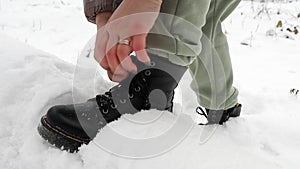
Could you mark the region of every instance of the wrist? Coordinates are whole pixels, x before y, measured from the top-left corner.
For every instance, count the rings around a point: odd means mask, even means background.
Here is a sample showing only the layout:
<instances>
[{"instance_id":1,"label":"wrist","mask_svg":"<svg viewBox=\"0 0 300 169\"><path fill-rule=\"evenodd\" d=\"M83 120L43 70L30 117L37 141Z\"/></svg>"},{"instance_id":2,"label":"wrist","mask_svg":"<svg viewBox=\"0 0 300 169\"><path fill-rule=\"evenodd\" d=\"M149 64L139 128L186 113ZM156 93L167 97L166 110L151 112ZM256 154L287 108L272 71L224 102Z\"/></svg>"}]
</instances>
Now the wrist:
<instances>
[{"instance_id":1,"label":"wrist","mask_svg":"<svg viewBox=\"0 0 300 169\"><path fill-rule=\"evenodd\" d=\"M113 12L102 12L100 13L99 13L96 15L95 22L97 26L98 29L106 24L110 17L111 17L112 13Z\"/></svg>"}]
</instances>

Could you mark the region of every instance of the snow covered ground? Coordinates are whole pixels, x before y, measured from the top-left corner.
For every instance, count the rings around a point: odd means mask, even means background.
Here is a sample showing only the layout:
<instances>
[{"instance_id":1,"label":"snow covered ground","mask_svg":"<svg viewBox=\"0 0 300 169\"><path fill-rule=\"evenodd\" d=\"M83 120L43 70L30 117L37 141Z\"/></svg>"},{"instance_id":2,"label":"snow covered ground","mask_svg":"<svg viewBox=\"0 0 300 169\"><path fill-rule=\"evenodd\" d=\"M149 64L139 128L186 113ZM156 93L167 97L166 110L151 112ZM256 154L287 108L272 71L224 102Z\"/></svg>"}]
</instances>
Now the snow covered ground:
<instances>
[{"instance_id":1,"label":"snow covered ground","mask_svg":"<svg viewBox=\"0 0 300 169\"><path fill-rule=\"evenodd\" d=\"M70 154L59 150L48 145L37 133L36 128L40 118L51 105L72 102L72 91L85 99L91 97L108 89L112 84L101 77L101 74L76 74L84 81L77 84L73 77L77 57L85 44L94 33L94 26L86 22L82 12L81 2L68 0L0 0L0 83L0 168L7 169L33 169L94 168L116 169L155 168L210 168L277 169L282 168L295 169L299 167L300 141L300 98L290 94L290 88L300 89L300 36L287 31L288 28L300 27L300 18L296 18L300 10L300 2L276 4L270 3L265 7L259 3L254 3L253 9L250 2L242 2L235 12L224 22L224 29L227 33L231 51L235 77L235 85L240 91L240 102L244 104L241 117L231 120L223 126L198 126L192 123L195 116L196 99L191 90L187 87L191 79L188 74L185 75L178 90L175 114L163 113L154 110L141 112L133 116L128 115L111 124L100 132L93 143L82 147L78 154ZM180 137L165 139L156 146L152 143L137 146L129 144L126 139L111 135L112 130L130 138L156 138L166 132L176 124L178 133L185 131ZM127 120L150 120L157 117L161 117L153 123L146 125L138 125ZM148 152L159 154L150 158L134 159L127 157L142 153L146 157ZM94 71L96 64L81 57L92 67L81 67L83 71ZM206 143L200 138L215 129L215 132ZM282 20L283 28L275 28L279 20ZM259 14L262 8L267 9Z\"/></svg>"},{"instance_id":2,"label":"snow covered ground","mask_svg":"<svg viewBox=\"0 0 300 169\"><path fill-rule=\"evenodd\" d=\"M96 32L96 26L87 22L84 15L82 1L78 0L77 1L67 0L28 0L24 1L20 0L0 0L0 31L22 42L26 43L44 51L52 53L64 60L72 63L76 63L76 59L89 38Z\"/></svg>"}]
</instances>

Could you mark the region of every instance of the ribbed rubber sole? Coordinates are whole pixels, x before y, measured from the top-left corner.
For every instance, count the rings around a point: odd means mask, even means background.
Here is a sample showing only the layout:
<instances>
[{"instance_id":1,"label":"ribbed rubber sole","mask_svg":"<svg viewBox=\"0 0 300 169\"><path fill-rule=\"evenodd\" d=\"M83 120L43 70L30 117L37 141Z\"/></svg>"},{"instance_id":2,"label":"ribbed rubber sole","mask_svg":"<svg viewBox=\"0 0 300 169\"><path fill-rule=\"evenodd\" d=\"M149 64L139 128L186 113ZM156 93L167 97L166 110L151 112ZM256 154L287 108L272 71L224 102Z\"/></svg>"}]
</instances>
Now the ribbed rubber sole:
<instances>
[{"instance_id":1,"label":"ribbed rubber sole","mask_svg":"<svg viewBox=\"0 0 300 169\"><path fill-rule=\"evenodd\" d=\"M235 107L233 111L231 113L230 111L230 115L229 113L230 117L234 117L232 118L240 116L241 110L242 105L238 103Z\"/></svg>"},{"instance_id":2,"label":"ribbed rubber sole","mask_svg":"<svg viewBox=\"0 0 300 169\"><path fill-rule=\"evenodd\" d=\"M71 153L74 153L78 151L80 146L83 144L87 144L87 142L79 140L62 132L58 130L53 127L48 123L47 122L45 117L42 117L40 124L39 124L37 129L42 138L46 140L49 144L53 145L58 148L62 150L65 150Z\"/></svg>"}]
</instances>

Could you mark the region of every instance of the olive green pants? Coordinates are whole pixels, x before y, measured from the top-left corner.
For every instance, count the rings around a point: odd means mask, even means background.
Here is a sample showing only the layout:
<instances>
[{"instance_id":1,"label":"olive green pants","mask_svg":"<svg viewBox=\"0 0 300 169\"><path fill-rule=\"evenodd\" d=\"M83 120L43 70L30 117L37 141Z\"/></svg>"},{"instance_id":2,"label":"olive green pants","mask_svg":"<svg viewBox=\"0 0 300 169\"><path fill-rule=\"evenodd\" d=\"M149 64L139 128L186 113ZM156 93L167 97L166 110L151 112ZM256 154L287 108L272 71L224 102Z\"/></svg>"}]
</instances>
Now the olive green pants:
<instances>
[{"instance_id":1,"label":"olive green pants","mask_svg":"<svg viewBox=\"0 0 300 169\"><path fill-rule=\"evenodd\" d=\"M147 47L150 52L169 59L172 63L180 65L188 66L191 74L193 78L191 86L198 98L198 102L203 107L216 110L223 109L227 109L233 107L237 102L238 90L232 86L233 80L233 76L231 63L228 45L226 37L222 31L221 23L236 7L241 0L164 0L161 9L161 14L158 19L147 38Z\"/></svg>"}]
</instances>

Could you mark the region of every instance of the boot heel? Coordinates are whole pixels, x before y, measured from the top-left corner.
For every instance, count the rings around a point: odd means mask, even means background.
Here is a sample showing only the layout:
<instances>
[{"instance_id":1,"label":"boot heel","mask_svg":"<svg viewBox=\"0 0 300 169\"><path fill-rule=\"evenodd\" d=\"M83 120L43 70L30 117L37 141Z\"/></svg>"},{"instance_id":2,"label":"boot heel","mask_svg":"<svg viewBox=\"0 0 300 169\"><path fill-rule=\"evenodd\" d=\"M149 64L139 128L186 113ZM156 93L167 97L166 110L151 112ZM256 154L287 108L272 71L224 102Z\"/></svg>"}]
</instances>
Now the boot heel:
<instances>
[{"instance_id":1,"label":"boot heel","mask_svg":"<svg viewBox=\"0 0 300 169\"><path fill-rule=\"evenodd\" d=\"M241 110L241 106L242 108L241 104L237 104L235 108L234 106L232 113L231 111L229 115L231 116L229 117L236 117L240 116Z\"/></svg>"},{"instance_id":2,"label":"boot heel","mask_svg":"<svg viewBox=\"0 0 300 169\"><path fill-rule=\"evenodd\" d=\"M42 138L46 140L49 144L53 145L58 148L62 150L65 150L71 153L73 153L77 152L79 147L84 143L82 142L76 141L72 139L66 137L62 135L57 131L54 130L47 125L44 118L42 118L40 123L37 128L38 132Z\"/></svg>"}]
</instances>

